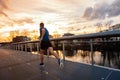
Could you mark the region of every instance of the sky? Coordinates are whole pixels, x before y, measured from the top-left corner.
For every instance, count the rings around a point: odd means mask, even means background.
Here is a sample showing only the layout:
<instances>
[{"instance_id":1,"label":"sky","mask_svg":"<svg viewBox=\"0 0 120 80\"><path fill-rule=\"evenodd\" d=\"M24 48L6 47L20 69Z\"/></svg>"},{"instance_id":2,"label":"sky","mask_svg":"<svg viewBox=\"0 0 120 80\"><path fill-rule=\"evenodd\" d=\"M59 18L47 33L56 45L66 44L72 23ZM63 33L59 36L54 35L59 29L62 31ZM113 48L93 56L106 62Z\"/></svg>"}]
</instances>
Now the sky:
<instances>
[{"instance_id":1,"label":"sky","mask_svg":"<svg viewBox=\"0 0 120 80\"><path fill-rule=\"evenodd\" d=\"M39 24L40 22L44 22L45 23L45 27L49 30L50 34L54 34L52 33L56 31L60 34L69 33L79 34L86 33L91 33L96 31L96 27L100 24L106 25L104 24L109 23L110 25L119 24L120 14L120 0L0 0L0 34L4 35L10 31L21 30L27 29L28 30L39 30ZM107 27L103 26L103 30L104 29Z\"/></svg>"}]
</instances>

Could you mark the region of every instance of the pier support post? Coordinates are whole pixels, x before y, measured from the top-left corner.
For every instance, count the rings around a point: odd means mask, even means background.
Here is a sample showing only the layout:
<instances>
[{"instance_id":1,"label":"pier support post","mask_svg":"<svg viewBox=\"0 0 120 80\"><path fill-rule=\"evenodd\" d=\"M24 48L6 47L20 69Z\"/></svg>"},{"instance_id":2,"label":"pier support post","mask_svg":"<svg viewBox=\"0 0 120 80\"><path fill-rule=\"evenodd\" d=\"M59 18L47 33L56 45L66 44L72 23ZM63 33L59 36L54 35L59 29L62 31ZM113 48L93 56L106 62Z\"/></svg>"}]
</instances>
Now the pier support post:
<instances>
[{"instance_id":1,"label":"pier support post","mask_svg":"<svg viewBox=\"0 0 120 80\"><path fill-rule=\"evenodd\" d=\"M63 60L65 60L65 44L64 41L62 46L63 48L62 47L63 50Z\"/></svg>"},{"instance_id":2,"label":"pier support post","mask_svg":"<svg viewBox=\"0 0 120 80\"><path fill-rule=\"evenodd\" d=\"M30 52L32 52L32 43L28 43L30 44Z\"/></svg>"},{"instance_id":3,"label":"pier support post","mask_svg":"<svg viewBox=\"0 0 120 80\"><path fill-rule=\"evenodd\" d=\"M39 43L36 43L37 51L39 55L39 50L40 46L39 48Z\"/></svg>"},{"instance_id":4,"label":"pier support post","mask_svg":"<svg viewBox=\"0 0 120 80\"><path fill-rule=\"evenodd\" d=\"M27 43L23 44L25 45L25 52L27 52Z\"/></svg>"},{"instance_id":5,"label":"pier support post","mask_svg":"<svg viewBox=\"0 0 120 80\"><path fill-rule=\"evenodd\" d=\"M93 53L93 42L91 38L90 40L90 44L91 56L91 64L94 65Z\"/></svg>"}]
</instances>

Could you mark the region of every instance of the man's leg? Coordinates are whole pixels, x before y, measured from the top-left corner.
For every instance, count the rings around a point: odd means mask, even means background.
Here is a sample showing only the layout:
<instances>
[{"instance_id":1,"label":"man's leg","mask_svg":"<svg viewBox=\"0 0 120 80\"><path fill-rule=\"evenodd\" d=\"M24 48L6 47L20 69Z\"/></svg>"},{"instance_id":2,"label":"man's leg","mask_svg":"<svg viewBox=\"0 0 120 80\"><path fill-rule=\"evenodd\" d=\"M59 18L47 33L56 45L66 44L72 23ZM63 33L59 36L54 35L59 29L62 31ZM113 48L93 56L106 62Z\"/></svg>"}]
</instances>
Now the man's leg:
<instances>
[{"instance_id":1,"label":"man's leg","mask_svg":"<svg viewBox=\"0 0 120 80\"><path fill-rule=\"evenodd\" d=\"M40 63L41 65L44 64L44 53L45 51L41 49L40 52Z\"/></svg>"},{"instance_id":2,"label":"man's leg","mask_svg":"<svg viewBox=\"0 0 120 80\"><path fill-rule=\"evenodd\" d=\"M60 59L58 55L53 51L53 47L48 47L49 52L53 55L58 59Z\"/></svg>"},{"instance_id":3,"label":"man's leg","mask_svg":"<svg viewBox=\"0 0 120 80\"><path fill-rule=\"evenodd\" d=\"M56 57L58 61L58 63L60 67L63 67L63 60L59 58L59 56L53 51L53 47L49 47L48 49L50 53Z\"/></svg>"}]
</instances>

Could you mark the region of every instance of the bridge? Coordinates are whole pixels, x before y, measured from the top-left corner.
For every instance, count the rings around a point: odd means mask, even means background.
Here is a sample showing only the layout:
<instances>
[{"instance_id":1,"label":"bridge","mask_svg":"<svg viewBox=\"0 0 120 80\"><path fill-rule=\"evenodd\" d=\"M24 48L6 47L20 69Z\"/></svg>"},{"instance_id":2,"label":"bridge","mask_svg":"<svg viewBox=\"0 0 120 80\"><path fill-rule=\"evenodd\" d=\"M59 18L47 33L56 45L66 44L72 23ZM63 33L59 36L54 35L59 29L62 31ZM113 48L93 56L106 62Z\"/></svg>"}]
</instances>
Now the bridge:
<instances>
[{"instance_id":1,"label":"bridge","mask_svg":"<svg viewBox=\"0 0 120 80\"><path fill-rule=\"evenodd\" d=\"M94 66L87 64L83 64L75 62L65 60L64 63L64 67L62 68L59 67L56 61L57 60L51 57L49 59L46 55L45 60L45 70L49 73L42 73L40 72L39 61L39 55L37 54L31 54L30 52L16 51L12 50L0 49L0 80L119 80L120 78L120 71L118 70L107 68L96 66L94 64Z\"/></svg>"},{"instance_id":2,"label":"bridge","mask_svg":"<svg viewBox=\"0 0 120 80\"><path fill-rule=\"evenodd\" d=\"M49 57L49 52L47 53L48 55L45 56L45 73L41 73L40 71L39 64L39 54L33 54L32 53L33 51L37 51L37 53L39 53L39 41L22 42L16 43L10 43L3 46L1 46L0 53L0 80L119 80L120 78L120 70L118 69L110 68L97 65L94 64L94 56L93 58L94 52L94 44L103 43L115 43L119 44L120 40L120 31L118 30L116 31L112 31L100 33L96 33L83 35L72 36L68 37L65 37L53 39L50 39L55 47L57 43L57 48L61 48L63 55L61 56L64 60L64 67L62 68L59 67L57 63L56 59L50 56ZM90 44L89 45L89 46L91 53L91 64L80 63L72 61L67 60L65 55L66 53L65 51L67 50L66 47L67 44L77 45L82 46L80 45L84 43ZM97 41L95 40L98 39Z\"/></svg>"}]
</instances>

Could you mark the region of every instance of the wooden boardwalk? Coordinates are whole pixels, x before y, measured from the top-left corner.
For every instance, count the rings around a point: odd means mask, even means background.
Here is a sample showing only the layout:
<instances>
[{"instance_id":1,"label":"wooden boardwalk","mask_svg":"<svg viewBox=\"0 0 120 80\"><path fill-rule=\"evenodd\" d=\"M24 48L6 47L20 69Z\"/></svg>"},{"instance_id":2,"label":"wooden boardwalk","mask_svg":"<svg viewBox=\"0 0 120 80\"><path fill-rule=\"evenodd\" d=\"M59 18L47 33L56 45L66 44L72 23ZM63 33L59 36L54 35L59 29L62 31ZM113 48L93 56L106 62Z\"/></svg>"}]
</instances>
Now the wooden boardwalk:
<instances>
[{"instance_id":1,"label":"wooden boardwalk","mask_svg":"<svg viewBox=\"0 0 120 80\"><path fill-rule=\"evenodd\" d=\"M56 59L51 57L49 58L45 57L45 70L49 73L42 73L40 72L39 61L39 55L35 54L27 53L28 52L17 51L2 49L0 49L0 80L120 80L120 71L109 69L99 67L95 66L87 65L88 64L83 64L75 62L68 61L64 61L64 68L61 69L58 65Z\"/></svg>"}]
</instances>

